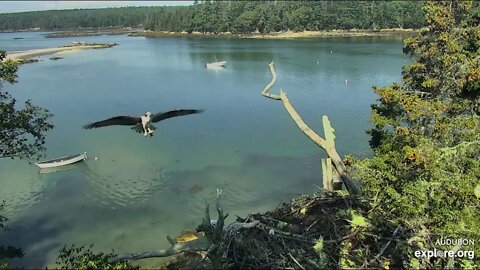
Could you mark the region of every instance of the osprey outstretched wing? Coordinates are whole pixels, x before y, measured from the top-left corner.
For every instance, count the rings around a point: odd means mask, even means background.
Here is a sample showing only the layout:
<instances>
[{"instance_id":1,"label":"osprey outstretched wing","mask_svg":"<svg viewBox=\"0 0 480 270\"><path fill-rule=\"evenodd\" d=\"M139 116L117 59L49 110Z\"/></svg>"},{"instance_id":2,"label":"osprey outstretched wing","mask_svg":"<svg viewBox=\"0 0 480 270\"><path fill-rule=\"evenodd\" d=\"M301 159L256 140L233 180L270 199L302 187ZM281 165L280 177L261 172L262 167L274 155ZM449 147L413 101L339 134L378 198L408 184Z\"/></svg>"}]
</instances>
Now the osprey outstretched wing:
<instances>
[{"instance_id":1,"label":"osprey outstretched wing","mask_svg":"<svg viewBox=\"0 0 480 270\"><path fill-rule=\"evenodd\" d=\"M144 136L148 135L153 136L153 133L156 128L150 123L154 122L158 122L169 118L187 115L192 114L200 113L204 110L186 109L176 109L171 111L153 114L148 112L143 116L118 116L103 120L91 123L82 127L85 129L89 129L102 127L114 125L133 125L132 129L140 133L144 132Z\"/></svg>"},{"instance_id":2,"label":"osprey outstretched wing","mask_svg":"<svg viewBox=\"0 0 480 270\"><path fill-rule=\"evenodd\" d=\"M177 110L172 110L167 112L157 113L152 116L152 120L151 121L155 123L169 118L187 115L192 114L200 113L204 111L203 110L189 109L175 109Z\"/></svg>"},{"instance_id":3,"label":"osprey outstretched wing","mask_svg":"<svg viewBox=\"0 0 480 270\"><path fill-rule=\"evenodd\" d=\"M89 129L102 127L114 125L135 125L141 123L142 121L141 117L125 116L117 116L108 119L91 123L84 126L82 127L85 129Z\"/></svg>"}]
</instances>

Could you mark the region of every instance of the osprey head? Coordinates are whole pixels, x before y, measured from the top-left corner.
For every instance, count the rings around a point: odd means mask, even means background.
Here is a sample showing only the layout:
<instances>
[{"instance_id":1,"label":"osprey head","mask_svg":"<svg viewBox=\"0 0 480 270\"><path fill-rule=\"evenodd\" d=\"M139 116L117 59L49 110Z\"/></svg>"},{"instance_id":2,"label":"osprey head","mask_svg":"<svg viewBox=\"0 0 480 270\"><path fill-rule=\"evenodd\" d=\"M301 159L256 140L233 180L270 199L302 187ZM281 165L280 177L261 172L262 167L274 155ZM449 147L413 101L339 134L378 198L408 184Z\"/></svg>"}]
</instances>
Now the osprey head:
<instances>
[{"instance_id":1,"label":"osprey head","mask_svg":"<svg viewBox=\"0 0 480 270\"><path fill-rule=\"evenodd\" d=\"M146 112L145 116L150 117L152 116L152 113L150 112Z\"/></svg>"}]
</instances>

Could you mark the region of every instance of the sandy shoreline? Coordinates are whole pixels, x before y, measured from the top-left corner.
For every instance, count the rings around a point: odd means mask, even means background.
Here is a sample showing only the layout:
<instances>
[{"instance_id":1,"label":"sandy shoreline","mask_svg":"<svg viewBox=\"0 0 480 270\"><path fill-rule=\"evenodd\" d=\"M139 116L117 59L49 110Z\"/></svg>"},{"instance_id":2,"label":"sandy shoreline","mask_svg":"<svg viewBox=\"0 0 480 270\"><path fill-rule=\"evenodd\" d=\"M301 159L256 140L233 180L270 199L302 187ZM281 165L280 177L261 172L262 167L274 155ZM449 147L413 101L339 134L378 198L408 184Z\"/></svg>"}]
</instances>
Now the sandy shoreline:
<instances>
[{"instance_id":1,"label":"sandy shoreline","mask_svg":"<svg viewBox=\"0 0 480 270\"><path fill-rule=\"evenodd\" d=\"M260 39L284 39L307 38L335 37L347 37L384 36L398 36L411 35L415 33L415 30L411 29L384 29L375 31L373 30L339 30L323 31L319 31L285 32L265 34L254 34L247 37L247 38Z\"/></svg>"},{"instance_id":2,"label":"sandy shoreline","mask_svg":"<svg viewBox=\"0 0 480 270\"><path fill-rule=\"evenodd\" d=\"M78 52L89 49L108 48L117 45L113 43L111 44L99 44L73 45L69 45L61 47L51 48L35 49L23 51L13 51L7 52L6 59L16 59L23 60L45 55L51 55L53 54L60 55Z\"/></svg>"},{"instance_id":3,"label":"sandy shoreline","mask_svg":"<svg viewBox=\"0 0 480 270\"><path fill-rule=\"evenodd\" d=\"M351 30L342 30L320 31L309 31L295 32L291 31L263 34L259 33L243 34L233 34L229 32L215 33L208 33L194 32L190 33L186 32L151 31L140 31L128 34L130 36L159 37L195 37L216 38L216 37L223 38L239 38L262 39L286 39L309 38L338 37L356 37L373 36L371 37L380 36L393 36L391 37L400 36L412 35L417 31L413 29L394 29L370 30L359 30L353 29Z\"/></svg>"},{"instance_id":4,"label":"sandy shoreline","mask_svg":"<svg viewBox=\"0 0 480 270\"><path fill-rule=\"evenodd\" d=\"M86 46L84 47L69 47L37 49L23 51L19 51L7 52L6 60L10 58L15 59L24 59L31 58L39 56L48 55L67 52L68 51L80 51L84 49L94 48L92 47L94 46Z\"/></svg>"}]
</instances>

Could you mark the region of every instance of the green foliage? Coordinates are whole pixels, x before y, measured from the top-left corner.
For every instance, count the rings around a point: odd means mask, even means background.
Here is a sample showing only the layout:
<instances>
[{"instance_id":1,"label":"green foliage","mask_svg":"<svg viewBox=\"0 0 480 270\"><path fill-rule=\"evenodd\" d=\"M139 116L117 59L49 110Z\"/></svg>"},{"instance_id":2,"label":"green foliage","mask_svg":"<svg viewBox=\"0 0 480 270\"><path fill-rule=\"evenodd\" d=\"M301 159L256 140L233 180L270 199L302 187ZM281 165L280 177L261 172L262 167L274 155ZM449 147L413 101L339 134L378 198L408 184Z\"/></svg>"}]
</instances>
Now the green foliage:
<instances>
[{"instance_id":1,"label":"green foliage","mask_svg":"<svg viewBox=\"0 0 480 270\"><path fill-rule=\"evenodd\" d=\"M318 253L322 252L324 247L324 241L323 237L320 237L317 242L316 242L314 246L314 250Z\"/></svg>"},{"instance_id":2,"label":"green foliage","mask_svg":"<svg viewBox=\"0 0 480 270\"><path fill-rule=\"evenodd\" d=\"M355 261L351 260L348 255L350 255L351 251L353 247L352 242L351 242L348 241L341 244L340 257L339 263L338 263L340 268L343 269L347 269L358 268L357 263L356 265Z\"/></svg>"},{"instance_id":3,"label":"green foliage","mask_svg":"<svg viewBox=\"0 0 480 270\"><path fill-rule=\"evenodd\" d=\"M6 52L0 50L0 59L2 62L0 66L0 78L9 83L13 83L16 82L16 73L18 69L18 67L13 60L7 60L3 61L6 58ZM0 84L1 86L1 81Z\"/></svg>"},{"instance_id":4,"label":"green foliage","mask_svg":"<svg viewBox=\"0 0 480 270\"><path fill-rule=\"evenodd\" d=\"M480 184L476 186L474 192L475 196L479 199L480 199Z\"/></svg>"},{"instance_id":5,"label":"green foliage","mask_svg":"<svg viewBox=\"0 0 480 270\"><path fill-rule=\"evenodd\" d=\"M352 230L359 229L366 229L370 227L371 227L371 223L361 214L354 210L350 209L347 209L343 210L339 210L336 215L340 218L344 219L349 222Z\"/></svg>"},{"instance_id":6,"label":"green foliage","mask_svg":"<svg viewBox=\"0 0 480 270\"><path fill-rule=\"evenodd\" d=\"M420 28L423 24L421 2L411 1L374 1L367 1L206 1L189 6L175 7L139 7L50 11L28 12L8 14L0 14L0 30L14 30L38 28L43 29L67 29L91 27L105 27L116 26L143 27L148 30L163 31L192 31L216 33L220 32L249 33L256 31L263 33L292 30L294 31L311 30L348 29Z\"/></svg>"},{"instance_id":7,"label":"green foliage","mask_svg":"<svg viewBox=\"0 0 480 270\"><path fill-rule=\"evenodd\" d=\"M313 247L318 256L318 258L317 263L320 268L326 268L328 264L328 255L325 253L324 248L324 240L322 236L321 235Z\"/></svg>"},{"instance_id":8,"label":"green foliage","mask_svg":"<svg viewBox=\"0 0 480 270\"><path fill-rule=\"evenodd\" d=\"M11 246L7 246L6 248L2 246L0 246L0 268L1 270L5 269L9 269L8 262L8 260L16 258L21 258L25 255L21 248L16 248Z\"/></svg>"},{"instance_id":9,"label":"green foliage","mask_svg":"<svg viewBox=\"0 0 480 270\"><path fill-rule=\"evenodd\" d=\"M70 247L64 246L60 251L57 260L57 264L60 265L60 269L70 269L87 270L102 269L111 270L136 269L140 269L139 267L131 264L127 261L120 261L113 263L108 262L117 255L113 253L105 253L101 252L97 253L92 252L93 244L88 247L83 246L77 247L74 244Z\"/></svg>"},{"instance_id":10,"label":"green foliage","mask_svg":"<svg viewBox=\"0 0 480 270\"><path fill-rule=\"evenodd\" d=\"M371 225L367 220L367 219L363 217L363 216L352 211L352 218L350 222L353 229L354 228L366 228L370 226Z\"/></svg>"},{"instance_id":11,"label":"green foliage","mask_svg":"<svg viewBox=\"0 0 480 270\"><path fill-rule=\"evenodd\" d=\"M374 157L354 162L354 176L364 181L363 194L373 198L376 213L411 230L411 238L403 250L408 256L410 266L420 268L445 266L445 259L427 260L423 258L414 259L413 251L420 249L447 249L435 245L435 237L477 239L480 228L480 203L475 194L475 187L479 185L480 173L480 83L480 62L479 58L480 30L478 22L479 7L472 8L472 1L451 1L435 2L426 2L425 9L427 26L421 29L418 35L404 40L404 52L413 57L413 63L403 68L402 84L373 89L379 96L378 104L372 105L372 121L375 127L369 131L371 139L370 143L375 152ZM480 244L476 240L475 247L467 247L480 253Z\"/></svg>"},{"instance_id":12,"label":"green foliage","mask_svg":"<svg viewBox=\"0 0 480 270\"><path fill-rule=\"evenodd\" d=\"M40 157L45 149L44 145L45 141L45 133L54 126L46 121L51 117L48 110L35 106L28 100L26 101L23 109L16 108L16 101L11 95L0 88L0 158L27 158L35 156ZM3 61L5 57L5 51L0 51L0 83L4 81L11 83L15 83L17 67L15 63L10 59Z\"/></svg>"}]
</instances>

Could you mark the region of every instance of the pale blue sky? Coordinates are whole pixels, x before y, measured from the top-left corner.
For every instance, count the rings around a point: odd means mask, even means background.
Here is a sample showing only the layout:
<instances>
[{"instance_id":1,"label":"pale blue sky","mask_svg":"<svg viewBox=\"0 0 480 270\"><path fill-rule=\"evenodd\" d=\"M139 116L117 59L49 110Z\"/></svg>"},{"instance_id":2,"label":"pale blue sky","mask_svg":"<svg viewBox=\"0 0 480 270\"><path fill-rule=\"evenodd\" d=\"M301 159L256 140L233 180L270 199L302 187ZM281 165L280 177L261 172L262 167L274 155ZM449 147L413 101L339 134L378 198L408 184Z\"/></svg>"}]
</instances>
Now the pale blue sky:
<instances>
[{"instance_id":1,"label":"pale blue sky","mask_svg":"<svg viewBox=\"0 0 480 270\"><path fill-rule=\"evenodd\" d=\"M136 6L161 6L184 5L189 5L193 3L193 1L0 1L0 13L6 13L30 11L43 10L64 9L87 8L100 8L113 7Z\"/></svg>"}]
</instances>

